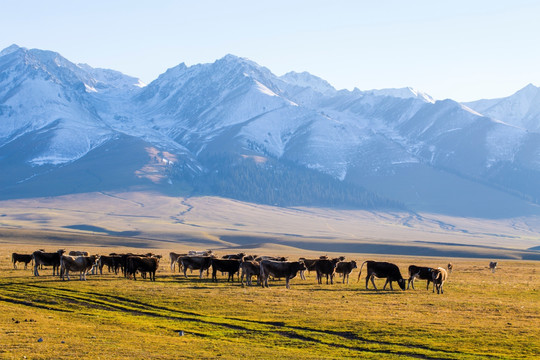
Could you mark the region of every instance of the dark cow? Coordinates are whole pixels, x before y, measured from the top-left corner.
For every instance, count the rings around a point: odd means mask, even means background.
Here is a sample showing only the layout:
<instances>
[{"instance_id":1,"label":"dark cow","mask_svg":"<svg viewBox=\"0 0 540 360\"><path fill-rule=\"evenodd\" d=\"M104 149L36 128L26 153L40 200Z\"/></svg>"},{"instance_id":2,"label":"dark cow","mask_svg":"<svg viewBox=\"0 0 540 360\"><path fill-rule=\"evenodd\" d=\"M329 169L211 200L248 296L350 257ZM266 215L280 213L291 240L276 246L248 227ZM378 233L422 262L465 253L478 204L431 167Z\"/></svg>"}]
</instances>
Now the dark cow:
<instances>
[{"instance_id":1,"label":"dark cow","mask_svg":"<svg viewBox=\"0 0 540 360\"><path fill-rule=\"evenodd\" d=\"M38 268L42 265L45 266L53 266L53 275L60 275L59 271L60 265L60 261L61 257L65 250L58 250L57 252L49 253L38 250L33 253L32 255L34 263L34 276L39 276Z\"/></svg>"},{"instance_id":2,"label":"dark cow","mask_svg":"<svg viewBox=\"0 0 540 360\"><path fill-rule=\"evenodd\" d=\"M414 284L414 280L417 279L423 280L427 280L427 285L426 290L430 289L429 288L429 285L432 280L432 273L434 269L430 267L421 267L413 265L410 265L408 269L409 277L407 287L408 290L411 283L414 290L415 289Z\"/></svg>"},{"instance_id":3,"label":"dark cow","mask_svg":"<svg viewBox=\"0 0 540 360\"><path fill-rule=\"evenodd\" d=\"M387 284L390 284L390 289L393 290L392 283L393 281L397 281L401 289L405 291L405 281L402 276L398 267L394 264L386 262L365 261L361 266L358 278L358 282L362 272L363 265L367 263L366 289L368 289L368 283L370 279L376 291L377 290L376 286L374 282L374 277L382 278L386 278L386 281L384 285L383 290L385 289Z\"/></svg>"},{"instance_id":4,"label":"dark cow","mask_svg":"<svg viewBox=\"0 0 540 360\"><path fill-rule=\"evenodd\" d=\"M242 253L235 254L231 254L222 256L222 259L241 260L246 256L246 254L242 252Z\"/></svg>"},{"instance_id":5,"label":"dark cow","mask_svg":"<svg viewBox=\"0 0 540 360\"><path fill-rule=\"evenodd\" d=\"M336 266L340 259L336 258L331 260L327 259L323 259L317 260L314 267L317 274L318 283L322 285L322 277L326 275L326 283L327 285L330 277L330 283L333 284L333 279L335 274L335 270Z\"/></svg>"},{"instance_id":6,"label":"dark cow","mask_svg":"<svg viewBox=\"0 0 540 360\"><path fill-rule=\"evenodd\" d=\"M111 269L116 273L114 274L118 274L118 271L121 267L121 263L122 257L117 255L109 256L103 255L99 257L98 262L98 268L102 276L102 270L105 265L108 267L108 271L111 272Z\"/></svg>"},{"instance_id":7,"label":"dark cow","mask_svg":"<svg viewBox=\"0 0 540 360\"><path fill-rule=\"evenodd\" d=\"M244 285L244 278L245 276L247 285L251 286L252 285L252 281L251 280L253 275L256 275L258 279L257 281L258 285L260 281L260 265L258 262L254 261L249 261L245 260L240 264L241 272L241 283L243 287Z\"/></svg>"},{"instance_id":8,"label":"dark cow","mask_svg":"<svg viewBox=\"0 0 540 360\"><path fill-rule=\"evenodd\" d=\"M342 261L337 263L336 268L336 273L342 274L343 278L343 282L344 284L346 279L348 285L349 281L349 276L353 269L357 268L357 264L353 259L352 261L346 262Z\"/></svg>"},{"instance_id":9,"label":"dark cow","mask_svg":"<svg viewBox=\"0 0 540 360\"><path fill-rule=\"evenodd\" d=\"M453 269L453 265L452 263L448 263L447 267L448 269L448 273L452 273Z\"/></svg>"},{"instance_id":10,"label":"dark cow","mask_svg":"<svg viewBox=\"0 0 540 360\"><path fill-rule=\"evenodd\" d=\"M289 281L296 276L298 272L306 269L305 265L301 261L291 262L284 262L269 260L262 260L260 263L260 280L262 287L269 287L268 282L268 277L272 276L275 278L280 278L284 277L286 280L286 288L290 289Z\"/></svg>"},{"instance_id":11,"label":"dark cow","mask_svg":"<svg viewBox=\"0 0 540 360\"><path fill-rule=\"evenodd\" d=\"M444 293L443 288L444 282L447 280L448 276L447 272L444 268L440 267L437 267L439 268L433 270L432 275L432 280L434 284L433 293L437 288L437 294L442 294Z\"/></svg>"},{"instance_id":12,"label":"dark cow","mask_svg":"<svg viewBox=\"0 0 540 360\"><path fill-rule=\"evenodd\" d=\"M211 262L212 270L212 281L217 282L217 272L219 271L228 273L228 281L234 281L234 274L239 272L240 266L240 260L234 259L220 259L212 258Z\"/></svg>"},{"instance_id":13,"label":"dark cow","mask_svg":"<svg viewBox=\"0 0 540 360\"><path fill-rule=\"evenodd\" d=\"M213 257L207 256L184 256L179 258L179 262L182 266L185 278L187 278L187 269L197 270L201 271L200 272L199 278L202 279L202 275L204 271L208 271L212 263Z\"/></svg>"},{"instance_id":14,"label":"dark cow","mask_svg":"<svg viewBox=\"0 0 540 360\"><path fill-rule=\"evenodd\" d=\"M489 263L489 269L493 272L491 273L495 273L497 266L498 263L497 262L493 262L493 261Z\"/></svg>"},{"instance_id":15,"label":"dark cow","mask_svg":"<svg viewBox=\"0 0 540 360\"><path fill-rule=\"evenodd\" d=\"M89 256L89 253L85 251L71 251L67 254L70 256Z\"/></svg>"},{"instance_id":16,"label":"dark cow","mask_svg":"<svg viewBox=\"0 0 540 360\"><path fill-rule=\"evenodd\" d=\"M318 259L313 259L299 258L299 261L302 261L304 264L308 272L315 271L315 265L318 260L325 259L329 259L325 256L322 256ZM300 271L300 278L303 280L305 280L305 270L301 270L303 271Z\"/></svg>"},{"instance_id":17,"label":"dark cow","mask_svg":"<svg viewBox=\"0 0 540 360\"><path fill-rule=\"evenodd\" d=\"M86 280L86 275L96 262L97 258L95 255L89 256L78 256L78 257L62 255L60 259L60 270L61 278L63 281L66 275L68 280L70 280L69 273L70 271L79 272L80 274L80 280Z\"/></svg>"},{"instance_id":18,"label":"dark cow","mask_svg":"<svg viewBox=\"0 0 540 360\"><path fill-rule=\"evenodd\" d=\"M142 274L149 273L150 281L155 281L155 274L158 268L159 264L159 257L149 257L131 256L127 257L127 271L128 276L133 276L133 280L136 280L136 272L138 271Z\"/></svg>"},{"instance_id":19,"label":"dark cow","mask_svg":"<svg viewBox=\"0 0 540 360\"><path fill-rule=\"evenodd\" d=\"M16 263L19 262L23 262L24 264L24 269L27 269L27 265L32 261L32 254L22 254L12 253L12 260L14 269L18 268L17 267Z\"/></svg>"}]
</instances>

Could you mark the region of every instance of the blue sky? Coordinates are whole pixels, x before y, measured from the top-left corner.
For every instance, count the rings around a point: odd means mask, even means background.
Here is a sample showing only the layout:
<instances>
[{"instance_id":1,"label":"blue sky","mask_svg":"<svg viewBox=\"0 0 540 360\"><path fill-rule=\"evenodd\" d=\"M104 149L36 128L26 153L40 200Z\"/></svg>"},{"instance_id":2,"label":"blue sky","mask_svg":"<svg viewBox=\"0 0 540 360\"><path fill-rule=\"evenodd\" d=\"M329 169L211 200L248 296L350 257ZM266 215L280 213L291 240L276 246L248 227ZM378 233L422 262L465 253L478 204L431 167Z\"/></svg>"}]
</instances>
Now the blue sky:
<instances>
[{"instance_id":1,"label":"blue sky","mask_svg":"<svg viewBox=\"0 0 540 360\"><path fill-rule=\"evenodd\" d=\"M42 1L8 0L2 2L0 17L0 49L15 43L20 46L57 51L73 62L85 62L92 66L115 69L149 82L169 68L183 62L189 65L214 61L229 53L248 58L268 68L279 76L289 71L307 71L323 78L339 89L367 89L411 86L427 93L438 99L450 98L462 101L507 96L530 83L540 86L540 47L537 42L540 31L540 2L531 0L495 1L332 1L209 1L205 0L191 1Z\"/></svg>"}]
</instances>

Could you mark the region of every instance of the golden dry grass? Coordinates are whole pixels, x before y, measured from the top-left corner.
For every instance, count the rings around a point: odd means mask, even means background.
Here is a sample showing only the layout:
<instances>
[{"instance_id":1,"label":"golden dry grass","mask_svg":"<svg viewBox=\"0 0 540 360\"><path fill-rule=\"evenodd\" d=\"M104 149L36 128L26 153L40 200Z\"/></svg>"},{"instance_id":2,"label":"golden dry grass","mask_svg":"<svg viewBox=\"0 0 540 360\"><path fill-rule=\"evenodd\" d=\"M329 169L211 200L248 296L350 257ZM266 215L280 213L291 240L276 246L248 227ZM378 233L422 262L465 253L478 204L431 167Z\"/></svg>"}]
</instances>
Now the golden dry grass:
<instances>
[{"instance_id":1,"label":"golden dry grass","mask_svg":"<svg viewBox=\"0 0 540 360\"><path fill-rule=\"evenodd\" d=\"M241 287L238 283L228 284L223 276L216 285L207 279L200 280L193 274L186 279L169 271L166 259L162 262L155 284L145 280L132 281L113 274L91 276L87 282L76 280L64 282L50 276L51 269L44 270L39 278L33 277L30 270L13 270L9 261L12 250L29 251L36 248L36 244L18 245L0 245L0 357L9 359L32 358L52 359L71 358L117 359L124 358L239 358L244 357L268 359L277 357L306 359L347 358L503 359L536 358L540 351L540 266L538 262L516 261L499 262L499 270L494 274L489 271L486 260L453 259L455 269L446 285L444 296L425 291L425 281L417 281L416 290L400 291L383 291L365 290L363 279L357 284L358 270L353 273L351 284L317 285L313 273L304 282L298 278L292 279L292 290L286 290L282 281L272 282L270 289ZM376 259L396 262L404 274L409 264L437 266L446 264L448 259L380 256ZM107 253L129 249L81 246L74 242L67 250L84 248L93 252ZM366 260L374 255L344 254L351 259ZM168 251L156 250L165 256Z\"/></svg>"}]
</instances>

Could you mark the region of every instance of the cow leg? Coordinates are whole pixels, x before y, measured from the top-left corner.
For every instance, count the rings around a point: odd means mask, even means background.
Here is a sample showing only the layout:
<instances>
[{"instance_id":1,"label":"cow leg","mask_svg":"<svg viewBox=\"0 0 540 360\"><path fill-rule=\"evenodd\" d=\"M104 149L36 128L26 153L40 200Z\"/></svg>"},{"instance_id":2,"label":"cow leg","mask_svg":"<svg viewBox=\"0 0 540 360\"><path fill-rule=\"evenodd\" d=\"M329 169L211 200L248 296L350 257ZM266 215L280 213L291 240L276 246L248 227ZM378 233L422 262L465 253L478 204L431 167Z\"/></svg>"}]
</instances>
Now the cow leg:
<instances>
[{"instance_id":1,"label":"cow leg","mask_svg":"<svg viewBox=\"0 0 540 360\"><path fill-rule=\"evenodd\" d=\"M426 290L429 290L429 287L430 281L431 280L427 279L427 283Z\"/></svg>"},{"instance_id":2,"label":"cow leg","mask_svg":"<svg viewBox=\"0 0 540 360\"><path fill-rule=\"evenodd\" d=\"M330 281L333 286L333 280L334 276L332 273L330 276Z\"/></svg>"},{"instance_id":3,"label":"cow leg","mask_svg":"<svg viewBox=\"0 0 540 360\"><path fill-rule=\"evenodd\" d=\"M374 279L375 276L373 275L372 274L370 278L372 283L375 290L378 290L375 284Z\"/></svg>"},{"instance_id":4,"label":"cow leg","mask_svg":"<svg viewBox=\"0 0 540 360\"><path fill-rule=\"evenodd\" d=\"M393 291L392 281L389 281L390 290Z\"/></svg>"},{"instance_id":5,"label":"cow leg","mask_svg":"<svg viewBox=\"0 0 540 360\"><path fill-rule=\"evenodd\" d=\"M290 285L289 284L290 279L287 275L286 280L286 288L289 289L290 289Z\"/></svg>"},{"instance_id":6,"label":"cow leg","mask_svg":"<svg viewBox=\"0 0 540 360\"><path fill-rule=\"evenodd\" d=\"M385 290L387 285L388 285L389 281L388 277L387 279L386 277L386 281L383 287L383 290Z\"/></svg>"}]
</instances>

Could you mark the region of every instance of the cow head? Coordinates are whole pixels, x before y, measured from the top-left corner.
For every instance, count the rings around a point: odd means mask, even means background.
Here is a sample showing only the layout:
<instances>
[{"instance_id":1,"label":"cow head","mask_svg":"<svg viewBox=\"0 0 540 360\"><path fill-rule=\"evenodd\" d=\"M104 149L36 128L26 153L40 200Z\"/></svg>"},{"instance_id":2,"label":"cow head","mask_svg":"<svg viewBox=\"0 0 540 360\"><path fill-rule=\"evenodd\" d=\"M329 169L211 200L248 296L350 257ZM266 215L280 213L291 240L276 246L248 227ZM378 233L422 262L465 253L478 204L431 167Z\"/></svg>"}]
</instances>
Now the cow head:
<instances>
[{"instance_id":1,"label":"cow head","mask_svg":"<svg viewBox=\"0 0 540 360\"><path fill-rule=\"evenodd\" d=\"M302 271L307 270L307 269L304 262L303 261L299 261L297 262L298 264L298 271Z\"/></svg>"},{"instance_id":2,"label":"cow head","mask_svg":"<svg viewBox=\"0 0 540 360\"><path fill-rule=\"evenodd\" d=\"M353 269L357 268L357 266L356 261L352 260L351 263L351 268Z\"/></svg>"},{"instance_id":3,"label":"cow head","mask_svg":"<svg viewBox=\"0 0 540 360\"><path fill-rule=\"evenodd\" d=\"M397 281L399 286L402 290L405 290L405 280L403 278L399 278L401 279L397 279L399 280Z\"/></svg>"},{"instance_id":4,"label":"cow head","mask_svg":"<svg viewBox=\"0 0 540 360\"><path fill-rule=\"evenodd\" d=\"M58 252L56 253L60 253L58 254L62 255L66 252L65 251L64 249L60 249L56 251Z\"/></svg>"}]
</instances>

